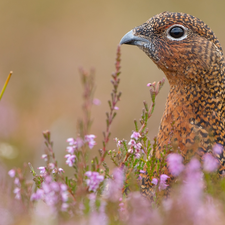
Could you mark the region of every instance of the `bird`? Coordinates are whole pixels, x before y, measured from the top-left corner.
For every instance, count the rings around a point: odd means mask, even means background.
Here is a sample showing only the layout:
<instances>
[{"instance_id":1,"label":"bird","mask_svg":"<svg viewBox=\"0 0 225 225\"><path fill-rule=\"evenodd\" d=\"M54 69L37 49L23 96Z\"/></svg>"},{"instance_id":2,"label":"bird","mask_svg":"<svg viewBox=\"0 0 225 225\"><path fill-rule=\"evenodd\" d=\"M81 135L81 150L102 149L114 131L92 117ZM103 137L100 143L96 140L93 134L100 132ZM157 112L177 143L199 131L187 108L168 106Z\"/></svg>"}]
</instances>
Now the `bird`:
<instances>
[{"instance_id":1,"label":"bird","mask_svg":"<svg viewBox=\"0 0 225 225\"><path fill-rule=\"evenodd\" d=\"M161 120L157 137L156 157L160 158L160 154L166 146L171 145L175 151L179 151L183 158L185 164L189 161L191 156L197 155L202 161L205 154L213 151L213 147L216 143L225 147L225 64L222 47L213 31L201 20L189 14L178 12L170 12L166 11L154 16L141 25L136 27L124 35L119 44L135 45L145 52L150 59L163 71L168 80L170 87L163 115ZM223 150L217 157L220 163L218 171L221 175L225 169L225 153Z\"/></svg>"}]
</instances>

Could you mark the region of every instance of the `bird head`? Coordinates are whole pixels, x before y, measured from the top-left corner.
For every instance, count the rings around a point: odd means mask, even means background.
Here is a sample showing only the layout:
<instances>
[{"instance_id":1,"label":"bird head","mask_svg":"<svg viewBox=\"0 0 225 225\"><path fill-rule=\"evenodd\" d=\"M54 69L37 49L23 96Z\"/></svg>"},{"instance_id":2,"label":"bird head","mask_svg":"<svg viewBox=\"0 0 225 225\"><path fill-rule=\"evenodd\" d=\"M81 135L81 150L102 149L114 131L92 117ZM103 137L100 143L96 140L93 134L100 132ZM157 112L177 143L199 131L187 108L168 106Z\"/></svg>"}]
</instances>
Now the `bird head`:
<instances>
[{"instance_id":1,"label":"bird head","mask_svg":"<svg viewBox=\"0 0 225 225\"><path fill-rule=\"evenodd\" d=\"M151 18L143 24L131 30L121 39L120 44L136 45L146 53L153 61L166 75L171 85L172 84L176 84L182 80L182 82L190 83L197 82L210 82L211 77L205 76L208 74L213 74L213 70L221 70L223 61L223 54L221 45L211 29L201 20L193 16L183 13L163 12ZM215 63L215 67L211 65Z\"/></svg>"}]
</instances>

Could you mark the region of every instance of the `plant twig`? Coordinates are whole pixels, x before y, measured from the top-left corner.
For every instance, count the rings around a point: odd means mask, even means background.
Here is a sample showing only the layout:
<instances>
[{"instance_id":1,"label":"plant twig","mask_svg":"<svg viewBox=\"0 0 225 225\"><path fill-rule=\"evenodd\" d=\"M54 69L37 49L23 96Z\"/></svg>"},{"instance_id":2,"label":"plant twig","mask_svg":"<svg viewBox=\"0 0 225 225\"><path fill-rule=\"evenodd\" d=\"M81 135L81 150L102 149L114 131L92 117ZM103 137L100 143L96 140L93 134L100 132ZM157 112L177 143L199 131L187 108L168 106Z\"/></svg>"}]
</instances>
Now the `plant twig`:
<instances>
[{"instance_id":1,"label":"plant twig","mask_svg":"<svg viewBox=\"0 0 225 225\"><path fill-rule=\"evenodd\" d=\"M2 97L8 84L13 72L11 71L8 76L6 81L5 82L5 83L1 91L0 96L0 101Z\"/></svg>"},{"instance_id":2,"label":"plant twig","mask_svg":"<svg viewBox=\"0 0 225 225\"><path fill-rule=\"evenodd\" d=\"M120 92L118 92L118 88L120 81L120 80L119 76L121 72L120 71L121 66L120 65L121 60L120 56L121 56L120 50L120 46L118 46L117 49L115 67L115 71L112 75L113 80L112 78L111 82L113 86L113 89L111 95L111 100L108 101L110 111L106 113L107 118L106 121L106 131L103 132L103 148L101 151L101 158L97 166L97 171L100 167L100 166L104 160L107 153L106 147L109 141L110 136L111 134L110 129L112 122L114 119L117 113L114 111L118 110L117 104L120 99L122 93Z\"/></svg>"}]
</instances>

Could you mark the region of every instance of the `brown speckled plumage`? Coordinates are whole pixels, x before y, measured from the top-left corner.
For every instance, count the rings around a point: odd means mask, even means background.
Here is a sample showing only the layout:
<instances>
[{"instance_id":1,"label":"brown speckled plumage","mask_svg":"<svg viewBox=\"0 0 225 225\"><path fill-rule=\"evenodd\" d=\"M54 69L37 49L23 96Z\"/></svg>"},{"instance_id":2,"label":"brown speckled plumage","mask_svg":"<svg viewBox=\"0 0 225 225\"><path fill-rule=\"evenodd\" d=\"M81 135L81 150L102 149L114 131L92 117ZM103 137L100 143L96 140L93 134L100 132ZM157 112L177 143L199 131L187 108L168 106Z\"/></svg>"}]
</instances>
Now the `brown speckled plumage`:
<instances>
[{"instance_id":1,"label":"brown speckled plumage","mask_svg":"<svg viewBox=\"0 0 225 225\"><path fill-rule=\"evenodd\" d=\"M136 45L144 51L165 74L170 84L170 89L166 104L166 107L161 122L158 137L157 156L160 157L160 152L164 147L170 143L173 147L181 152L185 162L189 160L190 155L197 155L201 158L207 152L211 152L213 144L218 143L225 146L225 78L224 73L225 65L222 48L218 40L212 30L202 21L193 16L181 13L164 12L153 17L142 25L135 28L121 40L121 44L131 44ZM181 26L184 30L186 36L176 40L170 37L169 30L176 25ZM220 169L220 173L224 170L225 162L225 152L218 156L221 164Z\"/></svg>"}]
</instances>

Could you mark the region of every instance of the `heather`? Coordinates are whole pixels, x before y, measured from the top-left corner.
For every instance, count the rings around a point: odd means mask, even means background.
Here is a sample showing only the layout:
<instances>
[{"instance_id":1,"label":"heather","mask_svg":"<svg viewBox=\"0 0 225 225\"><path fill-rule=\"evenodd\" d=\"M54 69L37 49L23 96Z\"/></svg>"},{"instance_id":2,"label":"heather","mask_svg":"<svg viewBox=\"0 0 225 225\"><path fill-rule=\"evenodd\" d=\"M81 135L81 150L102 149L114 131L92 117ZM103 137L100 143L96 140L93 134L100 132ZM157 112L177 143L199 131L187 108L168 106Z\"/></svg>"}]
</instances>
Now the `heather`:
<instances>
[{"instance_id":1,"label":"heather","mask_svg":"<svg viewBox=\"0 0 225 225\"><path fill-rule=\"evenodd\" d=\"M157 224L223 224L224 219L225 193L225 181L223 177L219 178L217 172L219 164L217 156L224 148L219 145L215 145L212 152L205 155L202 163L194 156L185 166L182 157L172 146L168 146L161 152L161 162L155 157L156 139L150 140L148 136L148 126L151 122L151 118L157 103L157 96L166 80L146 84L150 94L148 101L144 101L139 121L134 120L134 128L130 131L130 140L119 139L110 132L119 111L118 103L123 101L120 88L121 76L120 68L121 54L119 46L116 55L115 71L111 76L112 91L108 101L108 110L104 119L106 123L102 138L102 148L98 149L98 153L93 156L92 152L96 146L96 135L91 133L91 127L94 122L91 113L92 106L97 106L101 103L94 97L95 85L94 71L88 72L81 68L80 73L83 90L83 119L79 120L77 124L78 129L76 137L69 137L65 140L67 147L64 151L64 164L59 166L55 155L53 141L49 130L43 131L43 139L46 147L41 149L39 156L43 162L36 168L28 161L19 167L15 167L8 171L1 167L1 199L0 208L1 220L0 224L122 224ZM144 197L139 189L143 184L143 180L146 174L149 178L149 187L151 194L151 198ZM163 168L167 162L173 182L167 182L171 177L163 173ZM108 149L109 139L114 139L114 149ZM72 176L66 173L65 168L69 169ZM172 153L167 155L168 150Z\"/></svg>"}]
</instances>

